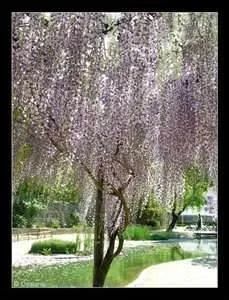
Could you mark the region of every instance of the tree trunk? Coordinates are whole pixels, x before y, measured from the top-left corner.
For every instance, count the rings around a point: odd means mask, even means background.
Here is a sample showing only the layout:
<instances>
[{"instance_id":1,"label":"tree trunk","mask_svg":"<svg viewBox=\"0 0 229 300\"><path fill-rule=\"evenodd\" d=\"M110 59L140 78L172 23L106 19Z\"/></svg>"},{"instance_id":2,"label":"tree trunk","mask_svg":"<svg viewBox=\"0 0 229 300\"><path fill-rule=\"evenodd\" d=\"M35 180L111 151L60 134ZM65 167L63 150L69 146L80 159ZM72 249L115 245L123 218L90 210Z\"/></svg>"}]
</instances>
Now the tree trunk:
<instances>
[{"instance_id":1,"label":"tree trunk","mask_svg":"<svg viewBox=\"0 0 229 300\"><path fill-rule=\"evenodd\" d=\"M167 232L169 232L173 230L175 226L179 216L179 214L177 214L173 213L172 216L172 220L169 225L167 229Z\"/></svg>"},{"instance_id":2,"label":"tree trunk","mask_svg":"<svg viewBox=\"0 0 229 300\"><path fill-rule=\"evenodd\" d=\"M104 231L105 209L105 205L102 188L103 183L103 179L99 178L101 184L100 189L98 186L97 189L96 202L95 215L94 236L94 258L93 279L93 287L99 287L103 286L104 282L104 278L102 270L103 255L104 249ZM99 177L103 175L99 173Z\"/></svg>"},{"instance_id":3,"label":"tree trunk","mask_svg":"<svg viewBox=\"0 0 229 300\"><path fill-rule=\"evenodd\" d=\"M118 230L117 230L110 236L109 241L109 246L107 250L106 254L103 261L102 268L102 273L104 281L102 282L104 283L106 276L110 268L112 262L115 257L118 256L123 248L124 240L123 234L122 233L118 233ZM117 236L118 236L119 242L118 246L115 252L114 253L115 245L115 241Z\"/></svg>"},{"instance_id":4,"label":"tree trunk","mask_svg":"<svg viewBox=\"0 0 229 300\"><path fill-rule=\"evenodd\" d=\"M118 232L117 230L109 239L109 245L105 256L103 259L103 248L100 247L95 245L94 254L94 264L93 283L93 287L103 287L105 282L106 277L110 268L111 264L113 260L121 251L123 247L124 239L122 234L118 235ZM117 234L119 238L119 242L117 250L114 253L115 243L116 238ZM96 257L96 253L97 255L97 260ZM103 246L104 248L104 244L103 242ZM96 250L97 247L97 252Z\"/></svg>"},{"instance_id":5,"label":"tree trunk","mask_svg":"<svg viewBox=\"0 0 229 300\"><path fill-rule=\"evenodd\" d=\"M169 225L166 231L169 232L173 230L179 217L183 211L187 208L187 205L184 205L182 209L177 213L176 214L177 202L177 197L175 192L175 200L173 205L172 214L172 220Z\"/></svg>"},{"instance_id":6,"label":"tree trunk","mask_svg":"<svg viewBox=\"0 0 229 300\"><path fill-rule=\"evenodd\" d=\"M106 277L110 268L110 266L112 262L114 257L113 254L114 247L114 243L113 242L113 247L111 246L112 242L110 239L109 245L105 258L101 260L103 261L101 263L96 269L94 266L93 288L94 287L103 287L105 282ZM115 243L115 239L114 237L114 241ZM109 250L110 248L110 252ZM95 264L94 265L95 267Z\"/></svg>"},{"instance_id":7,"label":"tree trunk","mask_svg":"<svg viewBox=\"0 0 229 300\"><path fill-rule=\"evenodd\" d=\"M100 268L98 267L95 272L95 267L94 270L93 283L93 287L103 287L105 282L106 274L108 273L105 273L102 267Z\"/></svg>"},{"instance_id":8,"label":"tree trunk","mask_svg":"<svg viewBox=\"0 0 229 300\"><path fill-rule=\"evenodd\" d=\"M104 257L104 247L105 225L105 202L103 194L103 175L100 168L98 179L100 186L97 187L95 214L94 240L94 256L93 279L93 287L103 287L105 282L106 277L113 259L120 253L123 247L124 240L122 232L120 232L118 228L109 238L109 246ZM114 253L115 245L115 240L118 235L119 243L116 251Z\"/></svg>"}]
</instances>

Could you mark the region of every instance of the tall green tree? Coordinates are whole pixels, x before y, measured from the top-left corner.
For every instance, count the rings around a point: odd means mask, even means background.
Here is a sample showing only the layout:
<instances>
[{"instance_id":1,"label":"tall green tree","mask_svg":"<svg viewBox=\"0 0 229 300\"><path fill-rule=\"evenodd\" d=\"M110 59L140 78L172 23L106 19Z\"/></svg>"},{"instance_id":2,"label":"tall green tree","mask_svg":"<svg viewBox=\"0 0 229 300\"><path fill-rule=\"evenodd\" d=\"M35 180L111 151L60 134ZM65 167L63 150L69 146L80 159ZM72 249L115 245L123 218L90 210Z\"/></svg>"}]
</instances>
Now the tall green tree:
<instances>
[{"instance_id":1,"label":"tall green tree","mask_svg":"<svg viewBox=\"0 0 229 300\"><path fill-rule=\"evenodd\" d=\"M190 208L196 208L200 209L202 207L206 204L206 200L203 194L212 186L212 182L208 176L196 166L191 166L193 167L188 168L185 174L184 179L185 183L184 184L184 191L183 195L179 198L175 195L172 208L171 217L171 221L168 226L167 231L172 231L175 226L178 219L181 214L185 209Z\"/></svg>"},{"instance_id":2,"label":"tall green tree","mask_svg":"<svg viewBox=\"0 0 229 300\"><path fill-rule=\"evenodd\" d=\"M68 177L65 177L63 172L59 172L58 176L56 178L55 182L46 182L38 177L29 177L25 178L22 182L20 182L16 190L13 195L14 200L13 203L13 227L31 227L34 219L37 215L41 211L48 208L49 203L59 202L60 203L79 203L81 195L79 189L76 184L71 181L69 181Z\"/></svg>"},{"instance_id":3,"label":"tall green tree","mask_svg":"<svg viewBox=\"0 0 229 300\"><path fill-rule=\"evenodd\" d=\"M25 178L25 180L18 185L18 187L13 196L14 197L13 206L13 227L32 227L33 220L37 213L46 208L48 203L48 190L46 185L36 178Z\"/></svg>"}]
</instances>

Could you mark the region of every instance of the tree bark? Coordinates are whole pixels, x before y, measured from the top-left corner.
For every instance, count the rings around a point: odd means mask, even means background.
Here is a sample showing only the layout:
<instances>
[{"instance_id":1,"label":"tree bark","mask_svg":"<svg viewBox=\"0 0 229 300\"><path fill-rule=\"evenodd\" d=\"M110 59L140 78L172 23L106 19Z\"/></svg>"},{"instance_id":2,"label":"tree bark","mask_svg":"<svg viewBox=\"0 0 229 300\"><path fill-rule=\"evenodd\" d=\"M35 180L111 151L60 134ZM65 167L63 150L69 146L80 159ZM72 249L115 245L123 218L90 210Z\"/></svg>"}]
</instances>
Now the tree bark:
<instances>
[{"instance_id":1,"label":"tree bark","mask_svg":"<svg viewBox=\"0 0 229 300\"><path fill-rule=\"evenodd\" d=\"M175 226L179 216L179 214L177 214L173 213L172 216L172 220L169 225L167 229L167 232L169 232L173 230Z\"/></svg>"},{"instance_id":2,"label":"tree bark","mask_svg":"<svg viewBox=\"0 0 229 300\"><path fill-rule=\"evenodd\" d=\"M103 221L103 225L101 224L100 224L103 229L103 238L100 234L101 239L100 239L99 243L97 238L97 242L97 243L94 244L94 260L93 281L93 287L103 287L105 282L106 277L110 268L112 262L115 257L119 255L123 247L124 241L124 239L123 234L118 232L118 230L111 236L109 238L109 245L104 258L103 259L104 245L104 219ZM115 252L114 253L115 246L115 242L117 235L119 239L119 243L117 248ZM97 233L97 237L99 236L98 232L98 228L94 230ZM97 221L99 224L98 220Z\"/></svg>"},{"instance_id":3,"label":"tree bark","mask_svg":"<svg viewBox=\"0 0 229 300\"><path fill-rule=\"evenodd\" d=\"M102 267L104 247L104 231L105 209L105 204L104 200L102 187L103 183L103 175L99 169L98 179L99 178L101 185L101 187L97 187L96 203L95 214L94 238L94 258L93 279L93 287L99 287L103 286L104 282Z\"/></svg>"},{"instance_id":4,"label":"tree bark","mask_svg":"<svg viewBox=\"0 0 229 300\"><path fill-rule=\"evenodd\" d=\"M166 231L168 232L172 231L175 226L178 219L179 214L176 213L177 203L176 194L175 192L175 197L174 197L175 199L173 204L172 215L172 219Z\"/></svg>"},{"instance_id":5,"label":"tree bark","mask_svg":"<svg viewBox=\"0 0 229 300\"><path fill-rule=\"evenodd\" d=\"M120 253L123 247L124 242L123 233L123 229L117 228L109 237L109 246L104 257L104 249L105 227L105 201L103 193L105 184L104 179L102 167L100 167L98 174L98 180L96 180L97 191L96 200L95 215L94 238L94 257L93 280L93 287L103 287L105 282L106 277L113 259ZM118 198L123 208L125 213L124 227L125 229L129 221L129 213L127 205L124 197L122 193L122 187L117 190L114 187L115 194ZM118 237L119 243L115 252L115 243L116 237ZM129 178L126 184L129 184ZM120 214L121 210L119 210L118 215Z\"/></svg>"},{"instance_id":6,"label":"tree bark","mask_svg":"<svg viewBox=\"0 0 229 300\"><path fill-rule=\"evenodd\" d=\"M122 234L117 229L109 238L109 246L104 257L104 250L105 228L105 202L103 194L103 175L101 171L99 171L98 179L100 184L97 187L95 214L94 240L94 256L93 279L93 287L103 287L105 282L106 277L113 259L120 253L123 247L124 239ZM115 242L117 235L119 239L118 249L114 252L115 246Z\"/></svg>"},{"instance_id":7,"label":"tree bark","mask_svg":"<svg viewBox=\"0 0 229 300\"><path fill-rule=\"evenodd\" d=\"M114 252L116 236L117 236L117 233L116 233L111 237L110 237L108 249L104 258L101 265L100 266L97 271L97 275L94 282L93 283L93 287L103 287L105 282L106 277L110 268L111 264L113 260L121 251L123 247L123 245L124 239L122 235L120 236L119 237L119 244L117 250Z\"/></svg>"},{"instance_id":8,"label":"tree bark","mask_svg":"<svg viewBox=\"0 0 229 300\"><path fill-rule=\"evenodd\" d=\"M177 206L176 193L175 194L175 200L173 205L172 214L172 219L166 231L169 232L171 232L174 228L176 224L178 219L181 214L187 207L187 205L185 204L182 209L178 212L176 213Z\"/></svg>"}]
</instances>

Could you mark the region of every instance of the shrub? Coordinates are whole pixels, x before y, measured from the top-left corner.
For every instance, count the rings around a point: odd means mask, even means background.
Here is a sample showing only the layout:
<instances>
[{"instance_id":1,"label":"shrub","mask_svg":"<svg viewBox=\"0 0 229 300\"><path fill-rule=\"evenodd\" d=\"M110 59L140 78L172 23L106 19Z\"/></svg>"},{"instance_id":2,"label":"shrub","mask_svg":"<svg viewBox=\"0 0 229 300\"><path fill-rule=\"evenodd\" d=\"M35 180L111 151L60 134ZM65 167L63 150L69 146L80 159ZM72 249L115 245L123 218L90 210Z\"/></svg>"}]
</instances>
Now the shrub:
<instances>
[{"instance_id":1,"label":"shrub","mask_svg":"<svg viewBox=\"0 0 229 300\"><path fill-rule=\"evenodd\" d=\"M13 227L24 227L31 228L34 219L37 214L41 211L47 207L47 190L45 184L36 178L27 178L21 183L20 183L18 187L13 196L14 197L13 208Z\"/></svg>"},{"instance_id":2,"label":"shrub","mask_svg":"<svg viewBox=\"0 0 229 300\"><path fill-rule=\"evenodd\" d=\"M71 227L76 226L79 224L79 216L75 215L71 213L69 217L68 219L67 217L66 223L67 227Z\"/></svg>"},{"instance_id":3,"label":"shrub","mask_svg":"<svg viewBox=\"0 0 229 300\"><path fill-rule=\"evenodd\" d=\"M159 232L151 233L150 238L152 240L165 240L179 238L181 237L181 234L179 233L174 232L158 231Z\"/></svg>"},{"instance_id":4,"label":"shrub","mask_svg":"<svg viewBox=\"0 0 229 300\"><path fill-rule=\"evenodd\" d=\"M71 203L77 204L80 200L80 191L75 187L74 183L69 182L65 182L61 183L57 180L54 184L50 184L46 182L40 178L36 177L29 177L24 179L24 181L20 183L13 195L14 199L13 206L13 227L26 227L31 228L34 222L35 218L45 210L47 211L49 208L49 203L57 202L66 203L64 204ZM62 227L77 225L79 221L78 217L71 214L68 222L65 222L70 224L60 224L60 222L54 222L55 224L49 226L56 228L62 225Z\"/></svg>"},{"instance_id":5,"label":"shrub","mask_svg":"<svg viewBox=\"0 0 229 300\"><path fill-rule=\"evenodd\" d=\"M38 229L44 227L46 227L44 223L38 222L37 222L33 224L33 228L37 228Z\"/></svg>"},{"instance_id":6,"label":"shrub","mask_svg":"<svg viewBox=\"0 0 229 300\"><path fill-rule=\"evenodd\" d=\"M50 248L46 249L46 248L42 250L44 251L40 252L44 255L50 255L52 253Z\"/></svg>"},{"instance_id":7,"label":"shrub","mask_svg":"<svg viewBox=\"0 0 229 300\"><path fill-rule=\"evenodd\" d=\"M165 226L167 215L166 209L160 206L158 202L156 200L153 194L151 193L148 198L147 204L146 205L142 212L139 210L137 217L137 224L146 225L154 227L155 229L160 228Z\"/></svg>"},{"instance_id":8,"label":"shrub","mask_svg":"<svg viewBox=\"0 0 229 300\"><path fill-rule=\"evenodd\" d=\"M52 239L43 241L40 241L33 243L29 253L34 253L46 255L53 254L79 254L88 255L92 253L93 247L93 239L92 235L88 234L82 239L79 234L78 235L77 233L75 242L59 240Z\"/></svg>"},{"instance_id":9,"label":"shrub","mask_svg":"<svg viewBox=\"0 0 229 300\"><path fill-rule=\"evenodd\" d=\"M124 234L124 238L127 240L164 240L180 238L184 236L186 234L184 233L173 232L159 231L153 231L150 227L146 226L138 225L132 225L128 226Z\"/></svg>"},{"instance_id":10,"label":"shrub","mask_svg":"<svg viewBox=\"0 0 229 300\"><path fill-rule=\"evenodd\" d=\"M25 228L27 223L27 221L25 217L21 215L17 214L13 214L13 227L16 228Z\"/></svg>"},{"instance_id":11,"label":"shrub","mask_svg":"<svg viewBox=\"0 0 229 300\"><path fill-rule=\"evenodd\" d=\"M148 226L136 225L132 225L128 226L124 234L124 238L127 240L149 240L151 235L152 231Z\"/></svg>"},{"instance_id":12,"label":"shrub","mask_svg":"<svg viewBox=\"0 0 229 300\"><path fill-rule=\"evenodd\" d=\"M74 242L51 239L49 240L41 241L33 243L29 252L30 253L43 254L48 252L48 254L61 254L72 253L76 253L76 245Z\"/></svg>"},{"instance_id":13,"label":"shrub","mask_svg":"<svg viewBox=\"0 0 229 300\"><path fill-rule=\"evenodd\" d=\"M51 218L47 223L47 226L53 228L59 228L60 226L60 221L59 220L55 218Z\"/></svg>"}]
</instances>

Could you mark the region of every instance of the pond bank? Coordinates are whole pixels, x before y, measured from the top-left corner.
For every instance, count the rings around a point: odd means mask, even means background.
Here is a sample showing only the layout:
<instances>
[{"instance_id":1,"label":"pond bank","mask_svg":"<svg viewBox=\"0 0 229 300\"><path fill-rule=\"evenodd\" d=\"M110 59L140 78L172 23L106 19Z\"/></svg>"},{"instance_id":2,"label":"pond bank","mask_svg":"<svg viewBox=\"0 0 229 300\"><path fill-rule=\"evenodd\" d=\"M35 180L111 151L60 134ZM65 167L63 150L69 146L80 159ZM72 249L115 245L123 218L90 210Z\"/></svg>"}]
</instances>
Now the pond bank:
<instances>
[{"instance_id":1,"label":"pond bank","mask_svg":"<svg viewBox=\"0 0 229 300\"><path fill-rule=\"evenodd\" d=\"M21 266L38 265L49 265L66 263L93 260L93 255L85 256L78 256L70 254L50 255L45 256L43 255L32 254L28 254L32 244L40 240L47 240L51 238L43 238L35 241L34 240L22 241L12 242L12 266L17 267ZM124 241L124 249L129 248L134 248L140 246L149 246L155 243L158 243L158 241ZM65 234L61 235L55 235L55 239L70 241L75 241L76 234Z\"/></svg>"},{"instance_id":2,"label":"pond bank","mask_svg":"<svg viewBox=\"0 0 229 300\"><path fill-rule=\"evenodd\" d=\"M208 287L217 288L217 262L215 256L210 256L202 258L187 259L179 261L175 261L158 264L145 269L139 276L136 280L129 284L127 287L146 288L148 287L153 288L182 288L189 287L196 288L194 287L203 288Z\"/></svg>"},{"instance_id":3,"label":"pond bank","mask_svg":"<svg viewBox=\"0 0 229 300\"><path fill-rule=\"evenodd\" d=\"M33 265L50 265L60 263L65 263L81 261L90 260L94 257L91 256L81 257L73 255L66 255L68 254L61 255L56 255L48 256L27 254L35 240L30 240L28 241L20 241L12 243L12 265L15 267ZM209 253L209 242L216 245L216 240L195 240L185 238L187 239L174 239L163 241L158 240L156 241L137 241L125 240L124 245L124 249L129 248L134 248L140 246L148 246L162 244L162 245L174 243L180 244L183 249L189 251L201 251ZM70 241L74 241L77 234L64 234L62 235L56 235L55 238L58 239ZM212 251L216 253L216 249ZM39 240L44 240L43 238Z\"/></svg>"},{"instance_id":4,"label":"pond bank","mask_svg":"<svg viewBox=\"0 0 229 300\"><path fill-rule=\"evenodd\" d=\"M135 280L144 269L156 264L177 260L200 257L201 253L184 252L177 245L157 245L159 246L150 247L144 246L131 249L127 249L123 251L123 254L117 257L112 264L105 282L105 288L114 287L124 287L131 282ZM63 287L67 288L72 287L91 287L92 281L93 265L92 261L88 261L73 263L71 261L67 264L58 263L51 266L37 266L35 265L22 268L13 268L13 287L53 287L58 288Z\"/></svg>"}]
</instances>

